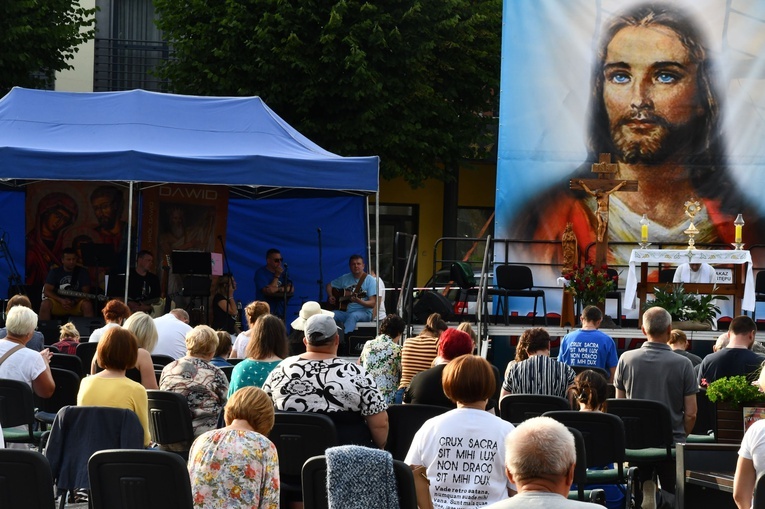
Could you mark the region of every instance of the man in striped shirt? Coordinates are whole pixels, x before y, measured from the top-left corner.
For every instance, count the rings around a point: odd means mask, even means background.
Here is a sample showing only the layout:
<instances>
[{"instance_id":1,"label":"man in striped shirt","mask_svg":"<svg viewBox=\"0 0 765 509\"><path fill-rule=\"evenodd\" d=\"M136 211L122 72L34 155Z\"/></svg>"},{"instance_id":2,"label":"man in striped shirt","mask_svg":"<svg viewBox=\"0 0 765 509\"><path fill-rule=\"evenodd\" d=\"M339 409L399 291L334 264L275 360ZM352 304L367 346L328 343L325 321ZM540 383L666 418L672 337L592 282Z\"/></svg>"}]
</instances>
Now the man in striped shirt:
<instances>
[{"instance_id":1,"label":"man in striped shirt","mask_svg":"<svg viewBox=\"0 0 765 509\"><path fill-rule=\"evenodd\" d=\"M527 353L529 357L511 367L502 386L501 398L509 394L531 394L552 395L566 398L570 386L574 383L575 373L571 367L550 357L550 336L544 328L533 328L525 331L520 338L528 341Z\"/></svg>"}]
</instances>

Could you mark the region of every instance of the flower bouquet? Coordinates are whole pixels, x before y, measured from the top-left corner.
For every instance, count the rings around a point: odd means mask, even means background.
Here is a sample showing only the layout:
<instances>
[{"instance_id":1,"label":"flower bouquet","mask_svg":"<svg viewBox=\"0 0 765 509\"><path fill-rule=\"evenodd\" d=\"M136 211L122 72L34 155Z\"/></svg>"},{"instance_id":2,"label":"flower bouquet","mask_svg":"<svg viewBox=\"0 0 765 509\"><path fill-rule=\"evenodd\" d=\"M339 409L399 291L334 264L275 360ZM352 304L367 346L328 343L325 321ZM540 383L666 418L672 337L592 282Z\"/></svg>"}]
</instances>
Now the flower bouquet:
<instances>
[{"instance_id":1,"label":"flower bouquet","mask_svg":"<svg viewBox=\"0 0 765 509\"><path fill-rule=\"evenodd\" d=\"M607 293L615 289L616 284L613 278L609 277L608 272L608 267L604 265L598 269L591 264L586 264L581 267L574 265L572 271L563 275L568 283L564 290L573 295L575 299L582 307L593 304L594 305L604 302Z\"/></svg>"}]
</instances>

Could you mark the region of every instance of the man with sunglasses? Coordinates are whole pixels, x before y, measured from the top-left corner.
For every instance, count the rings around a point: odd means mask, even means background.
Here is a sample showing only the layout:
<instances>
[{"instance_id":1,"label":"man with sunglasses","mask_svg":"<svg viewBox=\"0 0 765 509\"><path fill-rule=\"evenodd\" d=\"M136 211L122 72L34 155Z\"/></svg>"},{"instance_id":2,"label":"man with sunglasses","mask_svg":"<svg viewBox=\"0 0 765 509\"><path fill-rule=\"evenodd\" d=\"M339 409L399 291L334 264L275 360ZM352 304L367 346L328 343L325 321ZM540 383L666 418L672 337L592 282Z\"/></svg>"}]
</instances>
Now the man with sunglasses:
<instances>
[{"instance_id":1,"label":"man with sunglasses","mask_svg":"<svg viewBox=\"0 0 765 509\"><path fill-rule=\"evenodd\" d=\"M266 252L266 265L256 270L254 278L256 290L255 300L264 301L268 303L271 309L271 313L284 319L285 317L285 292L288 299L294 292L292 281L286 278L286 267L283 263L283 259L279 250L272 248Z\"/></svg>"}]
</instances>

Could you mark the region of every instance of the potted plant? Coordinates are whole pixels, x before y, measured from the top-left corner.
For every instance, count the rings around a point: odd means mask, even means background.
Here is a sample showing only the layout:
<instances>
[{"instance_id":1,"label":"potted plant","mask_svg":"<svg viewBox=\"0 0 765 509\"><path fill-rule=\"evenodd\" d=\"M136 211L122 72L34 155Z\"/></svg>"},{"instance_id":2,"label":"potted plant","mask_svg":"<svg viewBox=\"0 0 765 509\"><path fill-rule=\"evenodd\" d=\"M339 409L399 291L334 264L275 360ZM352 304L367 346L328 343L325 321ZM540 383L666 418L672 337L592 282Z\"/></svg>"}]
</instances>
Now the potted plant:
<instances>
[{"instance_id":1,"label":"potted plant","mask_svg":"<svg viewBox=\"0 0 765 509\"><path fill-rule=\"evenodd\" d=\"M716 407L716 438L718 442L729 443L739 443L743 437L745 418L744 411L745 407L755 407L765 405L765 394L744 375L729 377L723 377L708 384L705 378L700 381L702 389L706 388L706 395L710 402L714 403Z\"/></svg>"},{"instance_id":2,"label":"potted plant","mask_svg":"<svg viewBox=\"0 0 765 509\"><path fill-rule=\"evenodd\" d=\"M727 300L727 297L710 294L689 293L685 291L683 284L670 284L654 288L654 299L647 300L643 307L645 311L651 307L661 307L670 313L673 321L673 328L688 330L711 330L714 317L720 312L720 308L716 305L716 300Z\"/></svg>"}]
</instances>

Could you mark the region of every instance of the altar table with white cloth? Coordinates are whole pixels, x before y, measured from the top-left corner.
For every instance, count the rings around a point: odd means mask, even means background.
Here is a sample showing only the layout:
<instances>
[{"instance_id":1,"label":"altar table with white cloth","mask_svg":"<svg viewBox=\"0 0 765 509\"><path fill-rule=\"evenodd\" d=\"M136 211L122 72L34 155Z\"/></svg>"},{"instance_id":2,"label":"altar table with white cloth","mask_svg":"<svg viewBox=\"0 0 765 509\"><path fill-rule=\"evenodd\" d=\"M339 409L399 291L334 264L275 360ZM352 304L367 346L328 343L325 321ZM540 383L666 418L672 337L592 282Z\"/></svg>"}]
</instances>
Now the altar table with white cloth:
<instances>
[{"instance_id":1,"label":"altar table with white cloth","mask_svg":"<svg viewBox=\"0 0 765 509\"><path fill-rule=\"evenodd\" d=\"M656 264L660 263L678 265L683 263L734 264L733 284L717 284L714 294L734 296L734 314L740 314L740 308L749 311L754 311L755 299L754 280L752 266L752 258L749 250L704 250L640 249L634 249L631 254L624 298L624 307L628 309L635 309L638 298L644 302L647 293L651 293L648 289L648 285L659 286L659 283L647 283L648 264ZM683 285L690 291L699 291L699 293L711 293L713 285L693 284ZM739 265L747 265L742 289ZM641 280L638 284L636 264L641 264Z\"/></svg>"}]
</instances>

